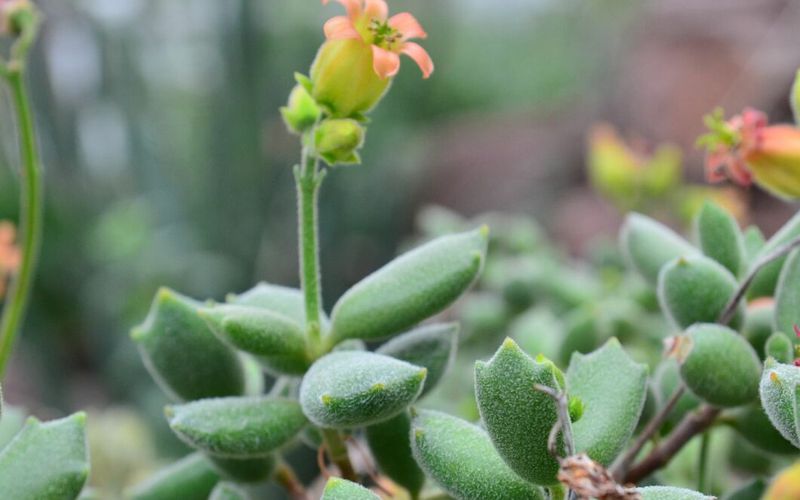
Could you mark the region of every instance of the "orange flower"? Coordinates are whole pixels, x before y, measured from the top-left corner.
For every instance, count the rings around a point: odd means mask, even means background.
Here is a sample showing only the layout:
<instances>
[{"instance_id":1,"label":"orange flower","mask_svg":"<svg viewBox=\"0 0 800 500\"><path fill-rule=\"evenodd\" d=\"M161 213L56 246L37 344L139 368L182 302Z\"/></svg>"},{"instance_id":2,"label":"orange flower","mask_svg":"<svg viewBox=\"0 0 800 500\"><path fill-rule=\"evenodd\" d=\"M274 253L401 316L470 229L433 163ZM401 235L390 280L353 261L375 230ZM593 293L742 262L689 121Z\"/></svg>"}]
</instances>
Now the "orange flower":
<instances>
[{"instance_id":1,"label":"orange flower","mask_svg":"<svg viewBox=\"0 0 800 500\"><path fill-rule=\"evenodd\" d=\"M709 182L719 182L728 178L741 185L746 186L755 183L779 197L787 199L800 199L800 129L792 125L768 125L766 114L751 108L746 108L742 113L724 122L720 110L706 118L706 123L711 131L699 139L698 144L707 148L706 175Z\"/></svg>"},{"instance_id":2,"label":"orange flower","mask_svg":"<svg viewBox=\"0 0 800 500\"><path fill-rule=\"evenodd\" d=\"M14 225L8 221L0 221L0 297L2 297L5 293L7 279L17 270L20 264L21 256L19 248L15 245L16 229Z\"/></svg>"},{"instance_id":3,"label":"orange flower","mask_svg":"<svg viewBox=\"0 0 800 500\"><path fill-rule=\"evenodd\" d=\"M351 39L358 40L372 48L372 67L378 76L385 79L396 75L400 67L400 54L405 54L412 58L420 68L424 78L428 78L434 69L434 65L428 53L419 45L408 40L416 38L424 39L427 35L415 17L406 11L388 18L388 6L384 0L336 0L346 8L348 16L336 16L327 21L323 27L327 40L340 40ZM322 4L327 4L330 0L322 0Z\"/></svg>"}]
</instances>

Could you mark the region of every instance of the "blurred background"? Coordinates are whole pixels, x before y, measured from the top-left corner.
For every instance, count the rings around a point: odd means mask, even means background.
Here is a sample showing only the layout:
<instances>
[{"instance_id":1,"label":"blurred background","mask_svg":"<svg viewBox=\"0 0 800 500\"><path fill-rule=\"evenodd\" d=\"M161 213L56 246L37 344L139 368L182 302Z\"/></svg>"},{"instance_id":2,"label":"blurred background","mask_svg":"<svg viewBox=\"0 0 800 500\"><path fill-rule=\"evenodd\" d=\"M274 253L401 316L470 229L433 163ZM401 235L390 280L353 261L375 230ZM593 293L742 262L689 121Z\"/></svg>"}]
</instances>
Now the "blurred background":
<instances>
[{"instance_id":1,"label":"blurred background","mask_svg":"<svg viewBox=\"0 0 800 500\"><path fill-rule=\"evenodd\" d=\"M286 132L278 112L293 85L293 71L306 72L322 39L322 22L342 10L337 4L322 8L318 0L39 0L47 22L33 57L30 79L47 179L46 236L31 309L4 388L7 401L47 418L81 408L96 408L98 427L105 419L128 422L135 434L160 436L139 440L143 457L182 453L161 417L164 398L144 369L127 332L144 318L156 289L163 284L193 297L222 299L227 292L244 290L260 280L296 286L295 203L291 167L298 159L298 142ZM409 58L371 122L361 167L341 168L328 177L321 201L322 259L326 305L364 275L390 259L415 232L415 216L423 206L437 203L469 217L489 210L514 212L534 217L565 250L579 256L594 237L614 234L621 220L619 206L588 186L586 141L597 122L611 123L638 154L647 155L662 143L673 143L676 183L702 184L702 155L693 145L702 128L702 116L718 105L733 113L748 104L763 109L775 122L792 120L786 96L800 62L800 2L789 0L493 0L393 0L391 10L411 10L430 33L424 44L437 65L433 77L425 82ZM16 220L18 160L8 98L4 96L0 107L0 218ZM757 193L734 189L723 194L745 221L757 221L768 235L796 209ZM665 214L678 227L683 219Z\"/></svg>"}]
</instances>

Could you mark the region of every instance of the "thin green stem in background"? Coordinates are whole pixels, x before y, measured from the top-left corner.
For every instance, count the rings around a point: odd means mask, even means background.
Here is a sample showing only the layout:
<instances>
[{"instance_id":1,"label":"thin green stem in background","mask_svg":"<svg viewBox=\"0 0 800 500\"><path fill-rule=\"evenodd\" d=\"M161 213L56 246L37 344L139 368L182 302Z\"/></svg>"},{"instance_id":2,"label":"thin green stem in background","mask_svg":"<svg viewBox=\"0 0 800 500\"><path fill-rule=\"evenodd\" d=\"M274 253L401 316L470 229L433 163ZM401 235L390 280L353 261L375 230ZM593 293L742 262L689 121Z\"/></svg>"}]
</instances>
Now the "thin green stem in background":
<instances>
[{"instance_id":1,"label":"thin green stem in background","mask_svg":"<svg viewBox=\"0 0 800 500\"><path fill-rule=\"evenodd\" d=\"M9 67L5 75L11 89L11 93L17 117L22 165L20 177L20 226L22 258L18 272L12 279L0 322L0 379L3 375L17 335L24 318L35 272L41 241L43 221L42 176L31 109L24 83L24 76L21 64Z\"/></svg>"},{"instance_id":2,"label":"thin green stem in background","mask_svg":"<svg viewBox=\"0 0 800 500\"><path fill-rule=\"evenodd\" d=\"M318 171L318 163L316 158L308 152L308 147L304 147L303 152L302 165L295 169L295 173L298 201L300 272L301 284L304 295L308 338L310 345L315 348L320 344L320 322L321 300L319 261L318 224L318 195L325 174Z\"/></svg>"},{"instance_id":3,"label":"thin green stem in background","mask_svg":"<svg viewBox=\"0 0 800 500\"><path fill-rule=\"evenodd\" d=\"M710 444L711 430L709 429L702 434L701 439L701 444L699 453L698 468L698 485L697 490L703 493L706 489L706 480L707 476L709 447Z\"/></svg>"}]
</instances>

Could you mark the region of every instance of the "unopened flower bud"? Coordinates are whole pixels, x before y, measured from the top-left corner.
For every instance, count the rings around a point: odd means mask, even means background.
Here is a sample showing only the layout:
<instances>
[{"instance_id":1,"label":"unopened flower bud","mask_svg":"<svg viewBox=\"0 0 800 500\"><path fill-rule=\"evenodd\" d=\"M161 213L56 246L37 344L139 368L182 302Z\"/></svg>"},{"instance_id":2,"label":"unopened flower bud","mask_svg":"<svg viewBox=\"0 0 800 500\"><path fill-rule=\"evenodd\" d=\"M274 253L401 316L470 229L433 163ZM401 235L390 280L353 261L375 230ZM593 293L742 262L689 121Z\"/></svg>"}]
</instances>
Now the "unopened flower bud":
<instances>
[{"instance_id":1,"label":"unopened flower bud","mask_svg":"<svg viewBox=\"0 0 800 500\"><path fill-rule=\"evenodd\" d=\"M368 112L378 103L388 89L391 78L382 78L374 71L371 47L358 40L350 39L326 41L320 48L309 72L312 83L312 97L326 109L333 118L345 118L358 117Z\"/></svg>"},{"instance_id":2,"label":"unopened flower bud","mask_svg":"<svg viewBox=\"0 0 800 500\"><path fill-rule=\"evenodd\" d=\"M0 0L0 36L17 36L22 32L24 24L35 16L35 12L33 6L29 0Z\"/></svg>"},{"instance_id":3,"label":"unopened flower bud","mask_svg":"<svg viewBox=\"0 0 800 500\"><path fill-rule=\"evenodd\" d=\"M281 114L288 129L293 133L301 134L310 129L317 121L321 113L321 110L309 93L300 83L294 87L289 96L288 104L280 109Z\"/></svg>"},{"instance_id":4,"label":"unopened flower bud","mask_svg":"<svg viewBox=\"0 0 800 500\"><path fill-rule=\"evenodd\" d=\"M316 129L314 135L314 145L315 151L328 165L333 166L337 164L357 164L361 162L357 151L363 144L365 129L354 119L329 119L321 123Z\"/></svg>"}]
</instances>

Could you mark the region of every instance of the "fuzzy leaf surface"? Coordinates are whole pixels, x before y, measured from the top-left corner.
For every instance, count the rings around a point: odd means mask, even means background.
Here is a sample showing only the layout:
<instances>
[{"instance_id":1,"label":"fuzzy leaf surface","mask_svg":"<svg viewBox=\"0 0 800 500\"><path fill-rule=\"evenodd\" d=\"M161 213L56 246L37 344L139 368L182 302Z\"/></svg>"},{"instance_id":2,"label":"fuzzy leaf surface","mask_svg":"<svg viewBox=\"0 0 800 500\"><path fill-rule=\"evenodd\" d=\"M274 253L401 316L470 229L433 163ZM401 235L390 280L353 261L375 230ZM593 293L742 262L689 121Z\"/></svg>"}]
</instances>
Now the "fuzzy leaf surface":
<instances>
[{"instance_id":1,"label":"fuzzy leaf surface","mask_svg":"<svg viewBox=\"0 0 800 500\"><path fill-rule=\"evenodd\" d=\"M612 462L625 446L636 428L647 394L647 366L634 362L625 352L614 337L598 350L587 355L574 353L566 374L567 387L570 397L577 396L584 403L584 411L582 417L572 425L576 451L585 452L594 460L606 466Z\"/></svg>"},{"instance_id":2,"label":"fuzzy leaf surface","mask_svg":"<svg viewBox=\"0 0 800 500\"><path fill-rule=\"evenodd\" d=\"M320 500L380 500L379 496L360 485L344 479L336 477L331 477L327 482L322 496Z\"/></svg>"},{"instance_id":3,"label":"fuzzy leaf surface","mask_svg":"<svg viewBox=\"0 0 800 500\"><path fill-rule=\"evenodd\" d=\"M85 424L86 418L85 413L77 413L68 417L43 423L33 417L29 418L22 429L0 453L0 491L4 498L19 500L71 500L77 497L83 488L89 473L89 459L87 449Z\"/></svg>"},{"instance_id":4,"label":"fuzzy leaf surface","mask_svg":"<svg viewBox=\"0 0 800 500\"><path fill-rule=\"evenodd\" d=\"M274 374L303 375L311 363L306 347L305 335L300 324L293 320L288 316L265 309L251 306L220 305L199 310L200 315L219 338L236 348L256 356L268 371Z\"/></svg>"},{"instance_id":5,"label":"fuzzy leaf surface","mask_svg":"<svg viewBox=\"0 0 800 500\"><path fill-rule=\"evenodd\" d=\"M151 477L135 487L130 493L130 497L134 500L169 500L177 498L188 500L206 500L219 480L218 475L201 453L193 453L160 470Z\"/></svg>"},{"instance_id":6,"label":"fuzzy leaf surface","mask_svg":"<svg viewBox=\"0 0 800 500\"><path fill-rule=\"evenodd\" d=\"M455 417L435 411L421 410L412 419L412 448L417 462L448 494L459 500L486 499L525 500L542 500L546 498L542 489L523 480L512 471L498 454L485 431L474 425Z\"/></svg>"},{"instance_id":7,"label":"fuzzy leaf surface","mask_svg":"<svg viewBox=\"0 0 800 500\"><path fill-rule=\"evenodd\" d=\"M174 399L186 401L211 397L238 396L245 392L245 378L244 369L237 353L217 338L196 311L202 304L163 287L157 293L147 318L143 323L132 330L131 336L138 345L140 353L149 372L164 391Z\"/></svg>"},{"instance_id":8,"label":"fuzzy leaf surface","mask_svg":"<svg viewBox=\"0 0 800 500\"><path fill-rule=\"evenodd\" d=\"M658 296L662 311L676 328L683 329L697 323L709 323L716 322L738 285L735 277L726 269L716 262L704 256L694 256L675 259L663 267L659 276ZM737 314L730 323L735 326L741 323L744 307L740 306Z\"/></svg>"},{"instance_id":9,"label":"fuzzy leaf surface","mask_svg":"<svg viewBox=\"0 0 800 500\"><path fill-rule=\"evenodd\" d=\"M538 384L559 390L552 364L535 360L523 352L513 340L507 338L492 358L487 362L478 361L475 365L476 396L481 417L487 431L499 454L518 475L534 484L551 485L557 482L556 477L559 467L555 459L549 453L547 443L549 434L557 419L556 405L549 396L533 388ZM564 446L559 440L559 449Z\"/></svg>"},{"instance_id":10,"label":"fuzzy leaf surface","mask_svg":"<svg viewBox=\"0 0 800 500\"><path fill-rule=\"evenodd\" d=\"M380 354L360 351L339 351L328 354L315 362L304 377L300 387L300 402L307 417L318 426L329 428L349 428L370 425L395 416L414 402L421 392L426 376L427 369Z\"/></svg>"},{"instance_id":11,"label":"fuzzy leaf surface","mask_svg":"<svg viewBox=\"0 0 800 500\"><path fill-rule=\"evenodd\" d=\"M459 327L458 323L442 323L422 326L394 338L382 345L376 352L402 360L417 366L425 367L428 371L421 397L433 389L453 362L456 353Z\"/></svg>"},{"instance_id":12,"label":"fuzzy leaf surface","mask_svg":"<svg viewBox=\"0 0 800 500\"><path fill-rule=\"evenodd\" d=\"M727 269L734 275L738 275L745 260L745 254L742 233L734 217L718 205L707 200L698 214L695 224L698 240L703 253L719 263Z\"/></svg>"},{"instance_id":13,"label":"fuzzy leaf surface","mask_svg":"<svg viewBox=\"0 0 800 500\"><path fill-rule=\"evenodd\" d=\"M347 338L376 339L385 338L403 331L446 308L466 291L478 275L485 257L488 235L488 230L482 229L438 238L401 256L362 280L345 293L334 307L332 315L332 344Z\"/></svg>"},{"instance_id":14,"label":"fuzzy leaf surface","mask_svg":"<svg viewBox=\"0 0 800 500\"><path fill-rule=\"evenodd\" d=\"M632 212L626 219L620 234L622 248L628 259L635 269L651 284L657 283L660 270L666 264L676 258L694 255L700 253L695 247L668 227L649 217Z\"/></svg>"},{"instance_id":15,"label":"fuzzy leaf surface","mask_svg":"<svg viewBox=\"0 0 800 500\"><path fill-rule=\"evenodd\" d=\"M171 429L185 442L191 446L216 456L234 458L249 458L266 456L295 437L308 422L298 402L289 399L268 397L232 397L200 400L180 405L169 406L165 410Z\"/></svg>"}]
</instances>

